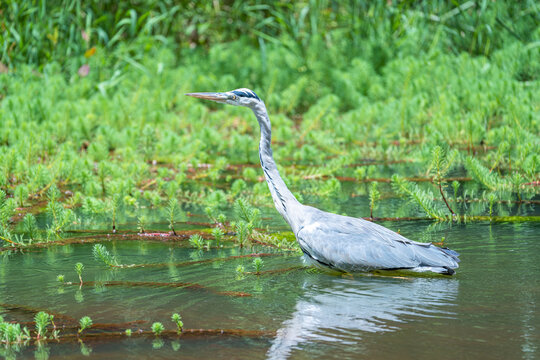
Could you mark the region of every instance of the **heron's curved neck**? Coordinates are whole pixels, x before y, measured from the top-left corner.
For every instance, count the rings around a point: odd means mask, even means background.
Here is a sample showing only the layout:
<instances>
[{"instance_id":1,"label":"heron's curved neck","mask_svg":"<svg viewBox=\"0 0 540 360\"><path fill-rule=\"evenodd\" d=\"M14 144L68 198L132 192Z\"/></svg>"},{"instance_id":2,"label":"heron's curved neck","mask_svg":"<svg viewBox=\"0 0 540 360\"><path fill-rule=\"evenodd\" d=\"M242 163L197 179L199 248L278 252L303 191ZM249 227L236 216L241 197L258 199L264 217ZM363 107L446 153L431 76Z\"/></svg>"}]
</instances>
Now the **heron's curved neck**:
<instances>
[{"instance_id":1,"label":"heron's curved neck","mask_svg":"<svg viewBox=\"0 0 540 360\"><path fill-rule=\"evenodd\" d=\"M287 187L280 175L273 157L273 153L271 147L271 124L264 103L262 101L252 109L259 123L261 133L259 149L260 162L276 208L289 224L293 227L293 213L292 208L299 204L298 200L294 196Z\"/></svg>"}]
</instances>

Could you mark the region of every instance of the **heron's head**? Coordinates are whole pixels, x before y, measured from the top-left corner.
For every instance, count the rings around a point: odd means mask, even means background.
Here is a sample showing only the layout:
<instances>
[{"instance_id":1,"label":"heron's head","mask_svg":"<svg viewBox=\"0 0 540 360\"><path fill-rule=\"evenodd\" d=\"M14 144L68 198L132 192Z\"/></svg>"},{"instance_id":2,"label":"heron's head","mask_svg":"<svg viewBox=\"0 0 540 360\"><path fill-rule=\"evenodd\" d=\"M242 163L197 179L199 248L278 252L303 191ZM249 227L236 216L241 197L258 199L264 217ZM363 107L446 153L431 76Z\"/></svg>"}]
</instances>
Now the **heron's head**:
<instances>
[{"instance_id":1,"label":"heron's head","mask_svg":"<svg viewBox=\"0 0 540 360\"><path fill-rule=\"evenodd\" d=\"M192 93L188 93L184 95L190 96L207 100L211 100L216 102L228 104L238 106L243 106L251 108L262 102L259 98L252 90L246 88L242 88L234 90L227 92L214 92Z\"/></svg>"}]
</instances>

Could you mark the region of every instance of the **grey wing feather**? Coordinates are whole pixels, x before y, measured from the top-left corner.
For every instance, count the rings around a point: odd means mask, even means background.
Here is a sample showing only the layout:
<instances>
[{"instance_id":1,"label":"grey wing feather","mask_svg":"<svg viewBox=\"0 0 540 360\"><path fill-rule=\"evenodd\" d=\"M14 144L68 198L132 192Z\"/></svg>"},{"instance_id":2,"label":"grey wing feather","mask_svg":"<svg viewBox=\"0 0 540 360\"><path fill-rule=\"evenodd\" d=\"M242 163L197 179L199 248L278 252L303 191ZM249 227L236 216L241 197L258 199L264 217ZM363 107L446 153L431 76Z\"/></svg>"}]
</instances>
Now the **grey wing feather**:
<instances>
[{"instance_id":1,"label":"grey wing feather","mask_svg":"<svg viewBox=\"0 0 540 360\"><path fill-rule=\"evenodd\" d=\"M362 271L374 269L386 269L413 268L427 266L458 268L457 256L429 243L421 243L412 241L380 225L360 219L328 213L306 206L304 226L300 226L296 234L297 238L302 249L317 261L345 271Z\"/></svg>"}]
</instances>

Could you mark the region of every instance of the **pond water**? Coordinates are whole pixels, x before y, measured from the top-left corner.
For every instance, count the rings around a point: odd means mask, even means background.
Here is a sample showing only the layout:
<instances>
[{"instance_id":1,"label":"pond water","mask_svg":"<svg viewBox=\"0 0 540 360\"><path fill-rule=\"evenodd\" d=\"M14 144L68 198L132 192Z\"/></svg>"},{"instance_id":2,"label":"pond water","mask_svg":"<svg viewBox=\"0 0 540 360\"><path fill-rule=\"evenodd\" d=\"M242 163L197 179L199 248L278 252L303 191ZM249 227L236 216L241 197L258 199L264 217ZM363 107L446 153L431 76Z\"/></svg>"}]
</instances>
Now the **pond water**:
<instances>
[{"instance_id":1,"label":"pond water","mask_svg":"<svg viewBox=\"0 0 540 360\"><path fill-rule=\"evenodd\" d=\"M186 243L111 240L105 237L103 243L124 264L167 263L162 266L111 270L92 259L92 244L77 244L39 249L24 253L2 254L0 266L0 313L5 320L30 321L37 308L54 314L58 324L69 324L88 314L96 323L117 323L121 332L126 328L149 330L152 322L159 321L172 330L171 314L176 311L182 315L185 329L237 329L255 331L245 335L167 336L157 339L152 336L141 336L89 339L82 343L49 343L39 348L31 344L18 351L7 351L4 356L15 354L18 358L77 357L84 353L96 358L139 358L143 355L155 358L186 358L305 359L309 358L408 359L535 359L540 357L540 318L537 307L540 302L540 226L533 224L481 224L457 225L403 222L383 224L412 239L446 237L446 245L461 253L461 266L454 277L339 276L296 267L302 266L302 258L295 254L263 257L263 270L292 269L286 272L238 275L236 269L239 264L251 272L253 258L239 258L181 266L176 263L234 256L269 250L228 248L199 251L189 248ZM193 283L201 287L130 286L126 283L116 286L102 286L113 281ZM79 282L73 266L77 262L84 262L83 282L93 282L88 286L62 285L56 281L57 274L65 274L66 281ZM252 296L236 296L240 292Z\"/></svg>"}]
</instances>

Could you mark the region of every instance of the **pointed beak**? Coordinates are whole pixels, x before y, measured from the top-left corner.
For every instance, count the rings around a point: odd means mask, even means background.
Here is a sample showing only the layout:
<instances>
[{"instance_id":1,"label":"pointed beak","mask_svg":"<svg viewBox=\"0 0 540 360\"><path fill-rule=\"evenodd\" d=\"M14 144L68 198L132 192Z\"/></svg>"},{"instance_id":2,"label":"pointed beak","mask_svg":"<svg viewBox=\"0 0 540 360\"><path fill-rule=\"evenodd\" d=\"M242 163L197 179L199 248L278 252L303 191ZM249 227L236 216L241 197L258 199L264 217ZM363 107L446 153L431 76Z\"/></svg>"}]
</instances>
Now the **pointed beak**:
<instances>
[{"instance_id":1,"label":"pointed beak","mask_svg":"<svg viewBox=\"0 0 540 360\"><path fill-rule=\"evenodd\" d=\"M184 95L207 100L210 100L222 103L226 101L227 99L227 95L223 93L211 92L204 92L200 93L188 93Z\"/></svg>"}]
</instances>

